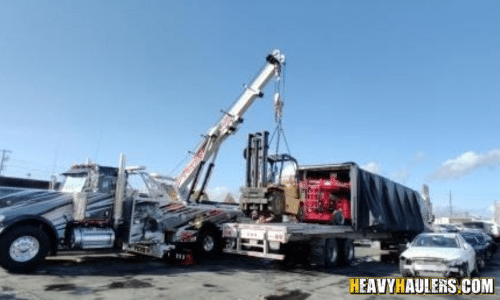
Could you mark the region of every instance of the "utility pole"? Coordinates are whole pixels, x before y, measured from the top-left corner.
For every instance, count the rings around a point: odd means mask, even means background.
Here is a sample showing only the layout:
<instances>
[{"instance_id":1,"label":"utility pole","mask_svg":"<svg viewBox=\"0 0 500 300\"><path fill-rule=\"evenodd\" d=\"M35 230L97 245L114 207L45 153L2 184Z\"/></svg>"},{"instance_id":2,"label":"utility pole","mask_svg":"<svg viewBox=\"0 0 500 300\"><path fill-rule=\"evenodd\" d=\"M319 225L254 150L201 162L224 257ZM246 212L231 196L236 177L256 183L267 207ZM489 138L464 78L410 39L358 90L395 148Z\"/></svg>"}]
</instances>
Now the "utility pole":
<instances>
[{"instance_id":1,"label":"utility pole","mask_svg":"<svg viewBox=\"0 0 500 300\"><path fill-rule=\"evenodd\" d=\"M452 216L452 197L451 190L450 190L449 194L449 198L450 214L450 219Z\"/></svg>"},{"instance_id":2,"label":"utility pole","mask_svg":"<svg viewBox=\"0 0 500 300\"><path fill-rule=\"evenodd\" d=\"M4 149L2 150L0 150L1 153L2 151L2 154L0 164L0 176L4 166L4 162L5 162L10 158L6 155L9 153L12 153L12 151Z\"/></svg>"}]
</instances>

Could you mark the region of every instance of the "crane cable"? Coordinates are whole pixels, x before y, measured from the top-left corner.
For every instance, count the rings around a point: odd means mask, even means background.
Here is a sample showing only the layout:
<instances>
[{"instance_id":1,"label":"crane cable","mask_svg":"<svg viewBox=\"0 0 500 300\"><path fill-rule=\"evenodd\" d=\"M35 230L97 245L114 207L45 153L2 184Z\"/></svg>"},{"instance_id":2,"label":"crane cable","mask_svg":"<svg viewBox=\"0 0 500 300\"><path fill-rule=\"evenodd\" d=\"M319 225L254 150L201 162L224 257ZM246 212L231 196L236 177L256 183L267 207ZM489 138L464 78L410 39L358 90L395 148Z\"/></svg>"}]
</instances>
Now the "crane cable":
<instances>
[{"instance_id":1,"label":"crane cable","mask_svg":"<svg viewBox=\"0 0 500 300\"><path fill-rule=\"evenodd\" d=\"M275 118L276 126L269 143L271 144L273 140L275 135L277 135L276 148L276 154L279 154L279 149L281 137L282 135L287 149L287 153L290 154L290 150L285 134L282 123L284 102L285 84L285 64L281 67L283 68L278 76L279 76L275 81L274 108L275 106Z\"/></svg>"}]
</instances>

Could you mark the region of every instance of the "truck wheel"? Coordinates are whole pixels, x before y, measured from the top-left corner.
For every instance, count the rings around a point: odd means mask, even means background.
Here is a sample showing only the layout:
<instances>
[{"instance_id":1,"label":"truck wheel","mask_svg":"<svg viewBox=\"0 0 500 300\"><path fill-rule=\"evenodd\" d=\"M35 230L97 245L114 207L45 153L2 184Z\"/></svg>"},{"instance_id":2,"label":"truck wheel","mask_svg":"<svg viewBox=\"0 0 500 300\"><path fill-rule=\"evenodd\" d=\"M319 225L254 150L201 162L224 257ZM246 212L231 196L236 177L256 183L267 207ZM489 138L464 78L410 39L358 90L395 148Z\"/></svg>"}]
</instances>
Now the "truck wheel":
<instances>
[{"instance_id":1,"label":"truck wheel","mask_svg":"<svg viewBox=\"0 0 500 300\"><path fill-rule=\"evenodd\" d=\"M326 239L325 241L324 252L324 256L325 266L328 267L332 267L336 266L339 262L339 249L337 239L332 238L330 239Z\"/></svg>"},{"instance_id":2,"label":"truck wheel","mask_svg":"<svg viewBox=\"0 0 500 300\"><path fill-rule=\"evenodd\" d=\"M202 229L199 234L197 241L197 252L205 257L211 256L219 252L220 246L220 238L217 234L215 230L209 229Z\"/></svg>"},{"instance_id":3,"label":"truck wheel","mask_svg":"<svg viewBox=\"0 0 500 300\"><path fill-rule=\"evenodd\" d=\"M6 232L4 236L0 239L0 264L6 269L11 272L23 273L32 271L40 261L45 258L49 250L49 239L42 229L32 226L23 226L21 227L15 228L10 231Z\"/></svg>"},{"instance_id":4,"label":"truck wheel","mask_svg":"<svg viewBox=\"0 0 500 300\"><path fill-rule=\"evenodd\" d=\"M351 265L354 260L355 254L355 250L353 242L351 239L346 239L341 241L341 263L343 266L347 266Z\"/></svg>"}]
</instances>

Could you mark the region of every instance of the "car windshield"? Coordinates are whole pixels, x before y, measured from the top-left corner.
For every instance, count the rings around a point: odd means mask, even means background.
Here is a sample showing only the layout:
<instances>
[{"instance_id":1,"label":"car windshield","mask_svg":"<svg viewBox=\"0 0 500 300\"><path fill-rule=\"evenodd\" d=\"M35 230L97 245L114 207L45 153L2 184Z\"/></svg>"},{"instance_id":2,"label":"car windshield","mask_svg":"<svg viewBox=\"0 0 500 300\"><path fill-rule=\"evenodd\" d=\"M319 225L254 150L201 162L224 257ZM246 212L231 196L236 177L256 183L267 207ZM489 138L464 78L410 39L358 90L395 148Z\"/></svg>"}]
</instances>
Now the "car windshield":
<instances>
[{"instance_id":1,"label":"car windshield","mask_svg":"<svg viewBox=\"0 0 500 300\"><path fill-rule=\"evenodd\" d=\"M463 226L467 228L477 229L481 229L485 227L484 226L483 223L479 223L480 222L476 223L464 223Z\"/></svg>"},{"instance_id":2,"label":"car windshield","mask_svg":"<svg viewBox=\"0 0 500 300\"><path fill-rule=\"evenodd\" d=\"M454 248L458 248L459 246L457 241L456 238L452 237L441 236L435 235L425 235L421 236L418 236L413 243L412 246L419 247L433 247Z\"/></svg>"},{"instance_id":3,"label":"car windshield","mask_svg":"<svg viewBox=\"0 0 500 300\"><path fill-rule=\"evenodd\" d=\"M468 243L472 246L477 246L479 244L477 240L474 236L468 235L463 235L463 237L466 241Z\"/></svg>"},{"instance_id":4,"label":"car windshield","mask_svg":"<svg viewBox=\"0 0 500 300\"><path fill-rule=\"evenodd\" d=\"M482 234L478 234L477 236L476 234L476 237L481 244L485 243L486 241L485 235L484 237Z\"/></svg>"}]
</instances>

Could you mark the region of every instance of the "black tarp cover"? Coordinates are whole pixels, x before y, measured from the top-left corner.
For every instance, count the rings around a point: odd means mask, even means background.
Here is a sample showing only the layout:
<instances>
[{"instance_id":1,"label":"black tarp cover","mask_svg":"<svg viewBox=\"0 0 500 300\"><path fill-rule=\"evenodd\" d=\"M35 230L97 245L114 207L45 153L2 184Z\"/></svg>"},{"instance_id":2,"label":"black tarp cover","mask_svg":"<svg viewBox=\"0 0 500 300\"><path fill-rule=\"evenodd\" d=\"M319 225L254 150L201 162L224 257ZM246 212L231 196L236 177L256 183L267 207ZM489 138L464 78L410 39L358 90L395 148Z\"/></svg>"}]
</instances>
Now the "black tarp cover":
<instances>
[{"instance_id":1,"label":"black tarp cover","mask_svg":"<svg viewBox=\"0 0 500 300\"><path fill-rule=\"evenodd\" d=\"M301 166L298 171L299 173L299 178L319 178L328 176L332 172L342 176L348 176L351 183L351 202L353 222L354 230L363 231L398 232L419 233L425 230L425 226L422 214L425 209L419 205L424 205L424 202L419 193L407 187L397 183L382 176L369 172L358 167L358 165L352 162L347 163L307 166Z\"/></svg>"},{"instance_id":2,"label":"black tarp cover","mask_svg":"<svg viewBox=\"0 0 500 300\"><path fill-rule=\"evenodd\" d=\"M409 188L383 177L364 170L353 165L356 170L350 173L356 176L356 182L353 188L356 189L357 205L357 229L376 229L381 231L402 232L422 232L425 228L424 222L420 205L424 205L419 193Z\"/></svg>"}]
</instances>

